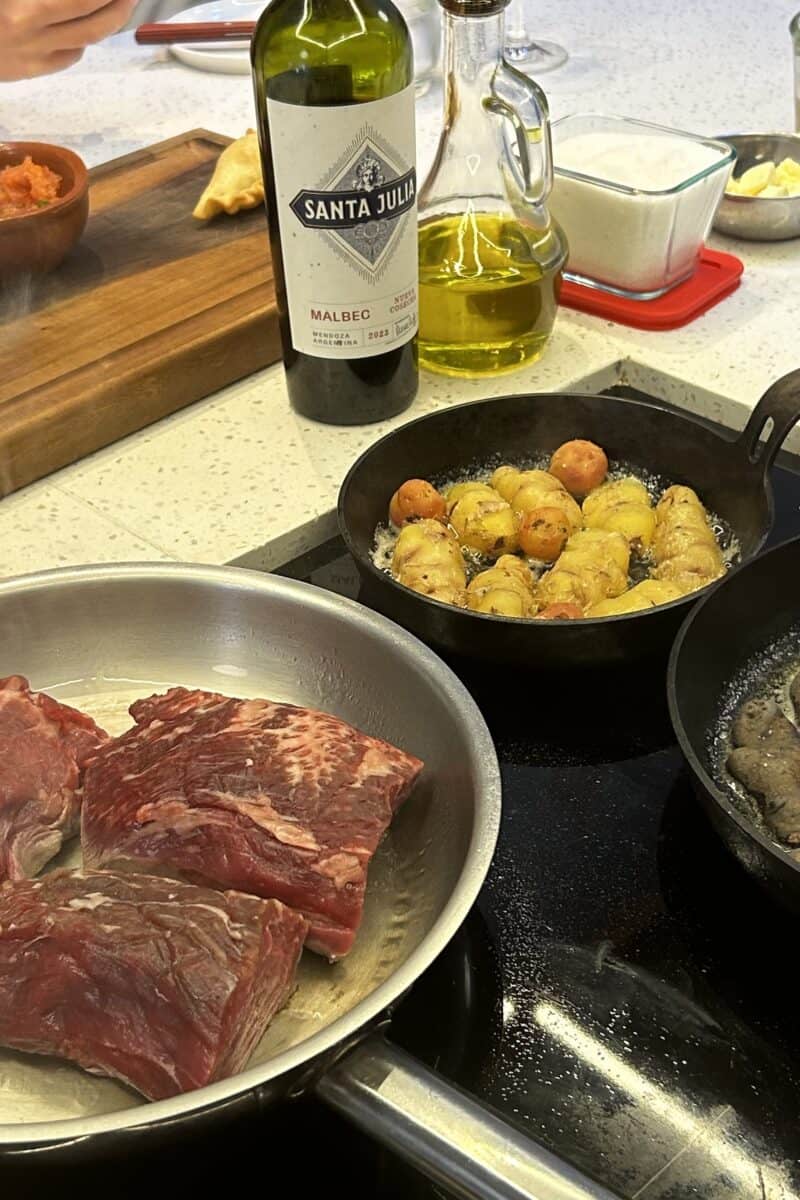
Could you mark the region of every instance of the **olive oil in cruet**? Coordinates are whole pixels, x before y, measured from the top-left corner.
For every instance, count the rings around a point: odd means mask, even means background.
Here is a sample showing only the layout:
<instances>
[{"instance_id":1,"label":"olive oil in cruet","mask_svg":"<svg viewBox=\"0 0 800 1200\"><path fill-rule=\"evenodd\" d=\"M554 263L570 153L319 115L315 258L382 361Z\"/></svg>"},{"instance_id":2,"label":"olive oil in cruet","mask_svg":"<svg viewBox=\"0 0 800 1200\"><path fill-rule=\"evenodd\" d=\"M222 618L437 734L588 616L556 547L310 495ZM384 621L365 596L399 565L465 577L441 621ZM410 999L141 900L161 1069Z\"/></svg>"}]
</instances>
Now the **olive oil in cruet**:
<instances>
[{"instance_id":1,"label":"olive oil in cruet","mask_svg":"<svg viewBox=\"0 0 800 1200\"><path fill-rule=\"evenodd\" d=\"M420 366L450 375L483 376L513 370L536 360L543 352L553 329L566 250L564 235L549 215L546 202L552 185L549 122L545 97L537 85L507 65L502 58L504 0L438 0L444 11L445 59L445 120L436 158L419 198Z\"/></svg>"}]
</instances>

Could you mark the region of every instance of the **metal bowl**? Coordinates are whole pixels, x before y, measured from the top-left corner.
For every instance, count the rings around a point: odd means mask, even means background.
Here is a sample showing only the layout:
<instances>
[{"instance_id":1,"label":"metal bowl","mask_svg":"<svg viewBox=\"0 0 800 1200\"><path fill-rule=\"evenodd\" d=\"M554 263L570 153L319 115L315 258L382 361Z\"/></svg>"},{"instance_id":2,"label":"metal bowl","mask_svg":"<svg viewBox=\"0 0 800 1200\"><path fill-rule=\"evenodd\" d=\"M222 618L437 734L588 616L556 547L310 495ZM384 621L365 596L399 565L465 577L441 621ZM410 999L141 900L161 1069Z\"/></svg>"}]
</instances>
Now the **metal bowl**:
<instances>
[{"instance_id":1,"label":"metal bowl","mask_svg":"<svg viewBox=\"0 0 800 1200\"><path fill-rule=\"evenodd\" d=\"M714 222L714 230L725 235L755 241L775 241L786 240L800 236L800 196L763 198L726 194L719 205ZM726 142L736 151L737 159L734 169L737 176L758 163L771 160L777 163L788 157L800 162L800 135L782 134L752 134L722 135L719 140Z\"/></svg>"}]
</instances>

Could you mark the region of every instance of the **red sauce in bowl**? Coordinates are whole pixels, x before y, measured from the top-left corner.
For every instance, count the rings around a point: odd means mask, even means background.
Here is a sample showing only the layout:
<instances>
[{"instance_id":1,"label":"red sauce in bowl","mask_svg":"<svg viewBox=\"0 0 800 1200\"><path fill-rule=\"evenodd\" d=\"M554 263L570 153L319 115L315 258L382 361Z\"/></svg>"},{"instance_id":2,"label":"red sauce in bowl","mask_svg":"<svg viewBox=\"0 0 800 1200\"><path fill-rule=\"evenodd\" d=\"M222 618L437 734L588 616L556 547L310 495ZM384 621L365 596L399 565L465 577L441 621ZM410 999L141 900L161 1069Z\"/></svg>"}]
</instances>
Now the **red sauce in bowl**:
<instances>
[{"instance_id":1,"label":"red sauce in bowl","mask_svg":"<svg viewBox=\"0 0 800 1200\"><path fill-rule=\"evenodd\" d=\"M22 163L5 167L0 172L0 219L28 213L47 206L58 198L62 179L58 174L46 166L35 163L30 156L26 156Z\"/></svg>"}]
</instances>

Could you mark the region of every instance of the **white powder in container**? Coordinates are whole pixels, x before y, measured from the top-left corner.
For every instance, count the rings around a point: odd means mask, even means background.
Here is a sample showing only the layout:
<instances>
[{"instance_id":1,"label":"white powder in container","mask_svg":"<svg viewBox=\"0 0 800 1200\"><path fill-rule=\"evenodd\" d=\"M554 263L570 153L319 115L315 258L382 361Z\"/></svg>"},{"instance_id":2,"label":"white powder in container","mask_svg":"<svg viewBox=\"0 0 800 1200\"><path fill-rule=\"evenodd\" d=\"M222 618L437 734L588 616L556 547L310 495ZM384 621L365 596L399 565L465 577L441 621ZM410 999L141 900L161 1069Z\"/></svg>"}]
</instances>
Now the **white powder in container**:
<instances>
[{"instance_id":1,"label":"white powder in container","mask_svg":"<svg viewBox=\"0 0 800 1200\"><path fill-rule=\"evenodd\" d=\"M633 295L659 294L692 274L729 176L734 153L725 145L622 118L574 116L553 124L555 177L550 202L551 211L566 233L569 248L568 273L594 280Z\"/></svg>"}]
</instances>

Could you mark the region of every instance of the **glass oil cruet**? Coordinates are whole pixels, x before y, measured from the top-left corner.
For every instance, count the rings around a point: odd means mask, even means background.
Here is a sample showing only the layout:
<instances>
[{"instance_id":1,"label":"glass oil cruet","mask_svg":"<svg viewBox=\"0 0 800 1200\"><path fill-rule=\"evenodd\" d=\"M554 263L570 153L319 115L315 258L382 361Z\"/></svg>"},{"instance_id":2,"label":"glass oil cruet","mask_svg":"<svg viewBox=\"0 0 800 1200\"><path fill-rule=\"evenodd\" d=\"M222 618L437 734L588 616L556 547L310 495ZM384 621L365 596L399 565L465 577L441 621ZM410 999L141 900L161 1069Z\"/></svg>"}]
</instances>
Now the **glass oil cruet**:
<instances>
[{"instance_id":1,"label":"glass oil cruet","mask_svg":"<svg viewBox=\"0 0 800 1200\"><path fill-rule=\"evenodd\" d=\"M503 61L504 11L508 0L438 0L444 12L444 124L433 166L419 196L420 366L453 376L487 376L512 370L540 358L553 328L567 247L563 233L549 215L546 203L552 186L552 161L547 103L541 88Z\"/></svg>"}]
</instances>

